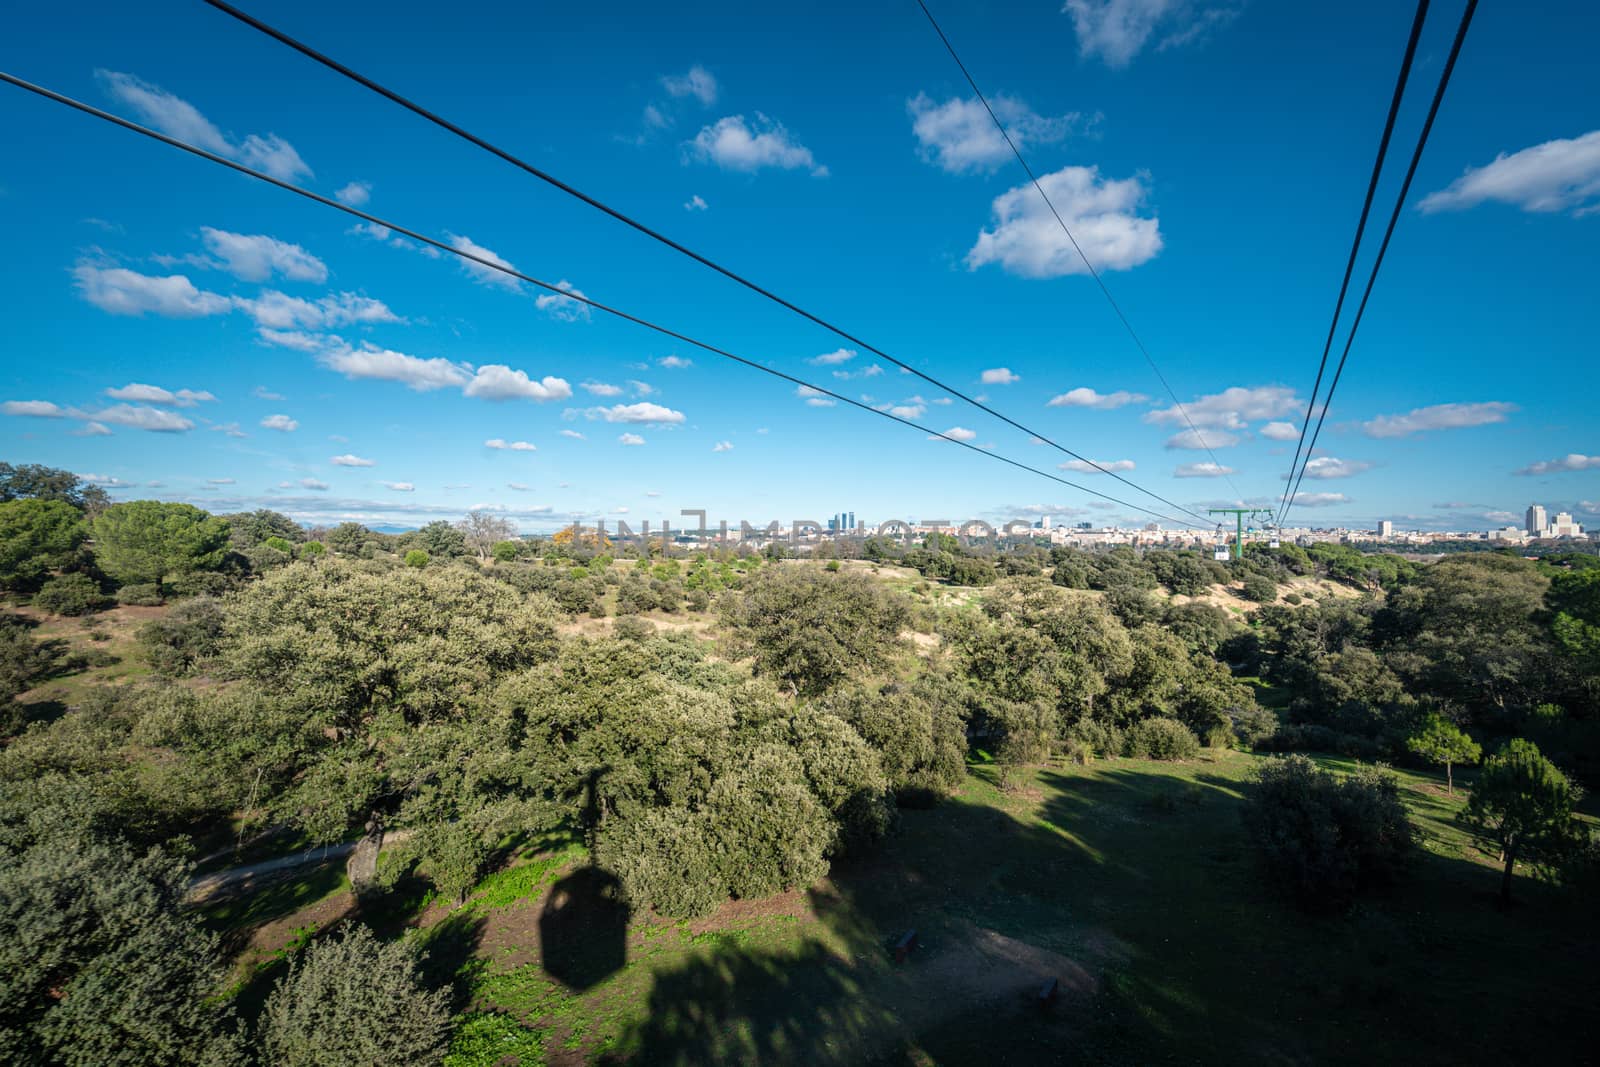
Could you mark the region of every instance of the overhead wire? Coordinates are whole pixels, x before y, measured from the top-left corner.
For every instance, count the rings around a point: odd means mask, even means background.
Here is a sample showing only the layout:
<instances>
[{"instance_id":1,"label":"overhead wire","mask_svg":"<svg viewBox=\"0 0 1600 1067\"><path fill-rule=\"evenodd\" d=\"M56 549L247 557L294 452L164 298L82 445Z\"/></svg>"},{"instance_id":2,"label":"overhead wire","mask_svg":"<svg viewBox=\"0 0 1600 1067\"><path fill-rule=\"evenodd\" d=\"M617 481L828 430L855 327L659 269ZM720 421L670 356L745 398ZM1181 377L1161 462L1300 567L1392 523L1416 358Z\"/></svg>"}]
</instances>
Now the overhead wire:
<instances>
[{"instance_id":1,"label":"overhead wire","mask_svg":"<svg viewBox=\"0 0 1600 1067\"><path fill-rule=\"evenodd\" d=\"M1288 495L1283 514L1285 518L1295 500L1341 376L1414 177L1477 6L1477 0L1467 0L1466 4L1416 145L1364 289L1313 433L1292 492Z\"/></svg>"},{"instance_id":2,"label":"overhead wire","mask_svg":"<svg viewBox=\"0 0 1600 1067\"><path fill-rule=\"evenodd\" d=\"M401 235L487 269L493 270L641 327L811 391L805 395L827 397L884 418L1073 489L1162 520L1193 528L1197 524L1161 513L1084 486L859 401L589 297L525 273L500 262L466 250L268 174L1 70L0 81L226 168Z\"/></svg>"},{"instance_id":3,"label":"overhead wire","mask_svg":"<svg viewBox=\"0 0 1600 1067\"><path fill-rule=\"evenodd\" d=\"M855 345L1043 443L1172 508L1205 522L1204 516L1147 488L1010 417L981 400L901 360L830 321L798 305L736 271L691 248L449 120L224 0L204 0L208 5L402 107L416 115L597 210Z\"/></svg>"},{"instance_id":4,"label":"overhead wire","mask_svg":"<svg viewBox=\"0 0 1600 1067\"><path fill-rule=\"evenodd\" d=\"M1291 464L1285 479L1285 492L1278 509L1278 524L1286 517L1292 484L1299 466L1312 415L1321 386L1369 215L1429 6L1429 0L1419 0L1412 24L1361 210L1322 354Z\"/></svg>"},{"instance_id":5,"label":"overhead wire","mask_svg":"<svg viewBox=\"0 0 1600 1067\"><path fill-rule=\"evenodd\" d=\"M1216 470L1220 472L1242 502L1242 495L1211 447L1205 436L1196 426L1149 351L1116 300L1100 273L1089 258L1068 226L1001 121L924 0L917 0L924 14L1033 185L1067 237L1119 320L1175 405L1197 440L1209 455Z\"/></svg>"}]
</instances>

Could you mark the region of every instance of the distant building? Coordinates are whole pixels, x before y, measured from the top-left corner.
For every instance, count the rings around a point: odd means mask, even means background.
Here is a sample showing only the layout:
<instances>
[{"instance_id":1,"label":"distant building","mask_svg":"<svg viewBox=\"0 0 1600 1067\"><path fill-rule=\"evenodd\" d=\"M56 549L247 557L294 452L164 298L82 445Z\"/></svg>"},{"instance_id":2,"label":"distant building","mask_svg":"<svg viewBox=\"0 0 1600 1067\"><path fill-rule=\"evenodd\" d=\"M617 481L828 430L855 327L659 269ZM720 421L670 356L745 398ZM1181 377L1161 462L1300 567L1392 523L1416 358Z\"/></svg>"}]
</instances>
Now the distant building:
<instances>
[{"instance_id":1,"label":"distant building","mask_svg":"<svg viewBox=\"0 0 1600 1067\"><path fill-rule=\"evenodd\" d=\"M1532 537L1541 537L1548 526L1546 507L1537 504L1533 504L1528 507L1525 516L1525 532Z\"/></svg>"},{"instance_id":2,"label":"distant building","mask_svg":"<svg viewBox=\"0 0 1600 1067\"><path fill-rule=\"evenodd\" d=\"M1391 520L1379 520L1377 533L1380 539L1386 540L1392 538L1394 534L1393 523Z\"/></svg>"},{"instance_id":3,"label":"distant building","mask_svg":"<svg viewBox=\"0 0 1600 1067\"><path fill-rule=\"evenodd\" d=\"M1548 529L1547 536L1552 537L1581 537L1583 533L1582 527L1574 521L1570 513L1558 512L1554 521Z\"/></svg>"}]
</instances>

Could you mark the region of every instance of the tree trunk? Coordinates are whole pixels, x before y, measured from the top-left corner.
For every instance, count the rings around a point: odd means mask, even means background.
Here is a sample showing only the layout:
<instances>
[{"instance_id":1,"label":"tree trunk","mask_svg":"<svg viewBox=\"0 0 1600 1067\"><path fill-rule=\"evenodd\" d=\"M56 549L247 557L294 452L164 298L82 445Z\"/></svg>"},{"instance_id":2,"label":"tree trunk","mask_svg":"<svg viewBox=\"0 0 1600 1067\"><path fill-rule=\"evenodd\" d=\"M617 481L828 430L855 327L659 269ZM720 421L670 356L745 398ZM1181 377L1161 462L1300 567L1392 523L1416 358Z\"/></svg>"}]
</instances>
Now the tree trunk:
<instances>
[{"instance_id":1,"label":"tree trunk","mask_svg":"<svg viewBox=\"0 0 1600 1067\"><path fill-rule=\"evenodd\" d=\"M369 891L376 879L378 860L384 838L384 828L381 818L374 816L367 822L365 836L358 842L347 863L347 875L354 891L358 897Z\"/></svg>"},{"instance_id":2,"label":"tree trunk","mask_svg":"<svg viewBox=\"0 0 1600 1067\"><path fill-rule=\"evenodd\" d=\"M1447 794L1453 797L1453 778L1452 763L1446 760L1447 780Z\"/></svg>"},{"instance_id":3,"label":"tree trunk","mask_svg":"<svg viewBox=\"0 0 1600 1067\"><path fill-rule=\"evenodd\" d=\"M1515 852L1508 848L1504 854L1505 864L1503 874L1499 903L1502 910L1509 910L1512 902L1511 890L1515 860Z\"/></svg>"}]
</instances>

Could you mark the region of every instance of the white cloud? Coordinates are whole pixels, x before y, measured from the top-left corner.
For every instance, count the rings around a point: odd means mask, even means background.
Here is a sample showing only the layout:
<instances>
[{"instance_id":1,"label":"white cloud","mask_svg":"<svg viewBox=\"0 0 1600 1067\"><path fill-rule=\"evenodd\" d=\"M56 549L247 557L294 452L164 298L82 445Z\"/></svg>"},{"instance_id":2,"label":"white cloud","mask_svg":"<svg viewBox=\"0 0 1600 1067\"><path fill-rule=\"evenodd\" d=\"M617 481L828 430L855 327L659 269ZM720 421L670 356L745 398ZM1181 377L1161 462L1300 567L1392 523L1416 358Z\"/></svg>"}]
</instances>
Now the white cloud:
<instances>
[{"instance_id":1,"label":"white cloud","mask_svg":"<svg viewBox=\"0 0 1600 1067\"><path fill-rule=\"evenodd\" d=\"M1307 461L1304 466L1304 477L1319 480L1335 479L1354 476L1371 468L1372 464L1362 461L1344 460L1329 456L1320 456Z\"/></svg>"},{"instance_id":2,"label":"white cloud","mask_svg":"<svg viewBox=\"0 0 1600 1067\"><path fill-rule=\"evenodd\" d=\"M215 485L229 485L236 484L236 480L232 478L211 478L206 480L208 484Z\"/></svg>"},{"instance_id":3,"label":"white cloud","mask_svg":"<svg viewBox=\"0 0 1600 1067\"><path fill-rule=\"evenodd\" d=\"M807 362L816 365L835 365L847 362L855 358L858 353L854 350L841 348L832 352L823 354L810 358Z\"/></svg>"},{"instance_id":4,"label":"white cloud","mask_svg":"<svg viewBox=\"0 0 1600 1067\"><path fill-rule=\"evenodd\" d=\"M715 453L727 452L733 449L732 443L728 441L720 441L715 444L712 450Z\"/></svg>"},{"instance_id":5,"label":"white cloud","mask_svg":"<svg viewBox=\"0 0 1600 1067\"><path fill-rule=\"evenodd\" d=\"M1299 431L1292 422L1276 421L1267 423L1259 431L1260 435L1270 440L1279 441L1285 441L1299 438Z\"/></svg>"},{"instance_id":6,"label":"white cloud","mask_svg":"<svg viewBox=\"0 0 1600 1067\"><path fill-rule=\"evenodd\" d=\"M111 95L131 110L144 123L197 147L237 160L285 181L312 176L313 172L288 142L275 134L248 135L239 143L225 135L194 106L161 88L129 74L97 69L96 75Z\"/></svg>"},{"instance_id":7,"label":"white cloud","mask_svg":"<svg viewBox=\"0 0 1600 1067\"><path fill-rule=\"evenodd\" d=\"M708 204L700 195L696 194L688 201L684 205L685 210L690 211L704 211L708 210Z\"/></svg>"},{"instance_id":8,"label":"white cloud","mask_svg":"<svg viewBox=\"0 0 1600 1067\"><path fill-rule=\"evenodd\" d=\"M259 399L276 401L280 401L286 399L283 395L270 391L262 386L256 386L252 391L252 395Z\"/></svg>"},{"instance_id":9,"label":"white cloud","mask_svg":"<svg viewBox=\"0 0 1600 1067\"><path fill-rule=\"evenodd\" d=\"M1084 473L1097 474L1103 471L1116 472L1126 471L1135 469L1137 463L1130 459L1126 459L1111 461L1097 461L1093 464L1089 461L1080 459L1072 459L1058 465L1058 469L1074 471Z\"/></svg>"},{"instance_id":10,"label":"white cloud","mask_svg":"<svg viewBox=\"0 0 1600 1067\"><path fill-rule=\"evenodd\" d=\"M537 451L537 446L529 442L523 441L508 442L503 439L496 438L484 441L484 447L497 450L526 451Z\"/></svg>"},{"instance_id":11,"label":"white cloud","mask_svg":"<svg viewBox=\"0 0 1600 1067\"><path fill-rule=\"evenodd\" d=\"M14 416L49 418L61 418L73 416L73 412L52 402L40 400L9 400L0 405L0 411L7 415Z\"/></svg>"},{"instance_id":12,"label":"white cloud","mask_svg":"<svg viewBox=\"0 0 1600 1067\"><path fill-rule=\"evenodd\" d=\"M1100 57L1111 68L1126 67L1154 36L1158 52L1201 40L1212 30L1228 23L1241 12L1243 5L1235 3L1210 3L1203 0L1066 0L1062 10L1071 15L1082 57Z\"/></svg>"},{"instance_id":13,"label":"white cloud","mask_svg":"<svg viewBox=\"0 0 1600 1067\"><path fill-rule=\"evenodd\" d=\"M360 207L369 202L372 187L371 183L363 181L351 181L335 192L334 196L344 204L354 207Z\"/></svg>"},{"instance_id":14,"label":"white cloud","mask_svg":"<svg viewBox=\"0 0 1600 1067\"><path fill-rule=\"evenodd\" d=\"M1506 402L1481 402L1477 403L1450 403L1419 408L1402 415L1383 415L1362 423L1362 429L1369 436L1379 438L1401 437L1416 433L1442 429L1461 428L1504 422L1507 415L1517 409L1516 405Z\"/></svg>"},{"instance_id":15,"label":"white cloud","mask_svg":"<svg viewBox=\"0 0 1600 1067\"><path fill-rule=\"evenodd\" d=\"M329 485L314 478L307 477L300 480L299 485L303 488L314 491L325 491L329 489Z\"/></svg>"},{"instance_id":16,"label":"white cloud","mask_svg":"<svg viewBox=\"0 0 1600 1067\"><path fill-rule=\"evenodd\" d=\"M516 291L522 289L522 282L516 278L498 271L482 263L460 258L462 269L482 284L498 286ZM457 250L506 269L515 269L510 262L491 250L474 242L467 236L450 234L449 244Z\"/></svg>"},{"instance_id":17,"label":"white cloud","mask_svg":"<svg viewBox=\"0 0 1600 1067\"><path fill-rule=\"evenodd\" d=\"M1210 461L1206 461L1179 465L1174 471L1174 476L1181 478L1212 477L1221 477L1234 473L1236 469Z\"/></svg>"},{"instance_id":18,"label":"white cloud","mask_svg":"<svg viewBox=\"0 0 1600 1067\"><path fill-rule=\"evenodd\" d=\"M1009 385L1021 380L1020 376L1013 373L1006 367L982 370L981 383L988 385L996 384L1001 385Z\"/></svg>"},{"instance_id":19,"label":"white cloud","mask_svg":"<svg viewBox=\"0 0 1600 1067\"><path fill-rule=\"evenodd\" d=\"M231 303L255 321L265 340L288 347L301 347L303 335L286 332L301 329L317 329L356 324L391 323L403 321L381 301L350 292L331 294L314 301L292 296L275 290L263 290L257 298L233 297Z\"/></svg>"},{"instance_id":20,"label":"white cloud","mask_svg":"<svg viewBox=\"0 0 1600 1067\"><path fill-rule=\"evenodd\" d=\"M1573 472L1600 469L1600 456L1591 456L1575 453L1553 460L1536 462L1513 473L1528 476L1564 472Z\"/></svg>"},{"instance_id":21,"label":"white cloud","mask_svg":"<svg viewBox=\"0 0 1600 1067\"><path fill-rule=\"evenodd\" d=\"M652 402L638 402L625 405L621 404L587 409L584 413L590 419L602 419L607 422L617 423L662 425L683 423L686 419L683 413Z\"/></svg>"},{"instance_id":22,"label":"white cloud","mask_svg":"<svg viewBox=\"0 0 1600 1067\"><path fill-rule=\"evenodd\" d=\"M625 446L641 446L645 444L645 439L637 434L631 433L624 433L618 436L618 441Z\"/></svg>"},{"instance_id":23,"label":"white cloud","mask_svg":"<svg viewBox=\"0 0 1600 1067\"><path fill-rule=\"evenodd\" d=\"M184 407L192 407L201 402L216 401L216 397L208 391L197 391L186 389L173 391L147 384L131 383L123 387L106 389L105 394L113 399L142 403Z\"/></svg>"},{"instance_id":24,"label":"white cloud","mask_svg":"<svg viewBox=\"0 0 1600 1067\"><path fill-rule=\"evenodd\" d=\"M951 173L991 172L1012 159L1012 152L980 100L973 98L953 98L939 105L922 92L906 103L922 158ZM1020 152L1031 146L1061 141L1080 117L1075 113L1052 119L1039 115L1021 100L1001 94L991 98L991 106Z\"/></svg>"},{"instance_id":25,"label":"white cloud","mask_svg":"<svg viewBox=\"0 0 1600 1067\"><path fill-rule=\"evenodd\" d=\"M711 126L704 127L685 147L690 157L703 162L711 162L725 169L750 173L766 167L785 169L809 169L814 177L827 177L827 167L817 165L811 150L796 142L782 125L757 112L753 123L747 123L744 115L726 116Z\"/></svg>"},{"instance_id":26,"label":"white cloud","mask_svg":"<svg viewBox=\"0 0 1600 1067\"><path fill-rule=\"evenodd\" d=\"M611 384L595 381L585 381L580 384L581 388L594 395L607 397L618 396L624 391L621 387Z\"/></svg>"},{"instance_id":27,"label":"white cloud","mask_svg":"<svg viewBox=\"0 0 1600 1067\"><path fill-rule=\"evenodd\" d=\"M415 484L408 482L390 482L386 481L381 483L387 488L393 491L400 492L413 492L415 489Z\"/></svg>"},{"instance_id":28,"label":"white cloud","mask_svg":"<svg viewBox=\"0 0 1600 1067\"><path fill-rule=\"evenodd\" d=\"M1163 247L1158 218L1134 214L1147 192L1139 177L1120 180L1101 179L1097 167L1069 166L1040 177L1039 182L1082 249L1097 270L1127 270L1153 259ZM995 262L1011 273L1025 278L1046 278L1088 273L1083 260L1032 183L1017 186L995 198L992 205L995 227L981 232L965 260L970 270Z\"/></svg>"},{"instance_id":29,"label":"white cloud","mask_svg":"<svg viewBox=\"0 0 1600 1067\"><path fill-rule=\"evenodd\" d=\"M339 346L323 353L319 358L325 365L352 379L369 379L399 382L418 392L450 387L462 387L474 380L472 373L463 366L442 358L425 359L365 344L360 349L353 349L347 346Z\"/></svg>"},{"instance_id":30,"label":"white cloud","mask_svg":"<svg viewBox=\"0 0 1600 1067\"><path fill-rule=\"evenodd\" d=\"M344 454L329 458L330 462L336 466L365 468L375 466L375 461L351 454Z\"/></svg>"},{"instance_id":31,"label":"white cloud","mask_svg":"<svg viewBox=\"0 0 1600 1067\"><path fill-rule=\"evenodd\" d=\"M514 491L525 492L532 491L533 487L525 483L513 482L507 483L507 488Z\"/></svg>"},{"instance_id":32,"label":"white cloud","mask_svg":"<svg viewBox=\"0 0 1600 1067\"><path fill-rule=\"evenodd\" d=\"M183 432L193 428L194 422L174 412L152 407L120 404L100 411L89 413L83 417L94 421L128 428L167 433Z\"/></svg>"},{"instance_id":33,"label":"white cloud","mask_svg":"<svg viewBox=\"0 0 1600 1067\"><path fill-rule=\"evenodd\" d=\"M866 366L857 371L853 372L846 370L835 370L831 372L835 379L846 380L876 377L883 374L883 367L875 363Z\"/></svg>"},{"instance_id":34,"label":"white cloud","mask_svg":"<svg viewBox=\"0 0 1600 1067\"><path fill-rule=\"evenodd\" d=\"M208 227L201 227L202 240L209 252L218 259L223 269L237 277L248 281L263 282L276 273L290 280L323 283L329 274L324 263L301 246L281 241L266 235L245 235Z\"/></svg>"},{"instance_id":35,"label":"white cloud","mask_svg":"<svg viewBox=\"0 0 1600 1067\"><path fill-rule=\"evenodd\" d=\"M958 426L950 428L943 432L943 437L962 442L969 442L975 439L977 435L976 431ZM938 437L930 437L931 440L942 440Z\"/></svg>"},{"instance_id":36,"label":"white cloud","mask_svg":"<svg viewBox=\"0 0 1600 1067\"><path fill-rule=\"evenodd\" d=\"M920 404L907 404L903 405L891 406L887 409L889 414L898 418L912 420L921 418L925 413L925 407Z\"/></svg>"},{"instance_id":37,"label":"white cloud","mask_svg":"<svg viewBox=\"0 0 1600 1067\"><path fill-rule=\"evenodd\" d=\"M715 102L718 92L718 85L713 75L703 67L696 63L686 74L679 76L665 76L661 78L661 84L671 96L680 98L693 95L702 105L709 106Z\"/></svg>"},{"instance_id":38,"label":"white cloud","mask_svg":"<svg viewBox=\"0 0 1600 1067\"><path fill-rule=\"evenodd\" d=\"M124 488L133 484L117 477L98 473L80 473L76 476L84 482L106 488Z\"/></svg>"},{"instance_id":39,"label":"white cloud","mask_svg":"<svg viewBox=\"0 0 1600 1067\"><path fill-rule=\"evenodd\" d=\"M1331 506L1350 502L1350 498L1341 493L1319 492L1302 492L1296 494L1293 501L1296 505L1308 507L1316 507Z\"/></svg>"},{"instance_id":40,"label":"white cloud","mask_svg":"<svg viewBox=\"0 0 1600 1067\"><path fill-rule=\"evenodd\" d=\"M627 383L634 391L638 396L647 396L652 395L655 391L654 387L642 381L629 379Z\"/></svg>"},{"instance_id":41,"label":"white cloud","mask_svg":"<svg viewBox=\"0 0 1600 1067\"><path fill-rule=\"evenodd\" d=\"M691 360L675 355L671 355L657 360L658 365L664 368L671 369L680 369L687 368L693 365Z\"/></svg>"},{"instance_id":42,"label":"white cloud","mask_svg":"<svg viewBox=\"0 0 1600 1067\"><path fill-rule=\"evenodd\" d=\"M1146 402L1149 398L1142 394L1119 390L1108 394L1100 394L1091 387L1079 387L1053 397L1046 405L1053 407L1084 407L1104 410L1108 410L1134 403Z\"/></svg>"},{"instance_id":43,"label":"white cloud","mask_svg":"<svg viewBox=\"0 0 1600 1067\"><path fill-rule=\"evenodd\" d=\"M247 438L249 435L241 430L239 422L229 422L231 423L215 424L209 427L209 431L225 433L229 438Z\"/></svg>"},{"instance_id":44,"label":"white cloud","mask_svg":"<svg viewBox=\"0 0 1600 1067\"><path fill-rule=\"evenodd\" d=\"M74 431L74 436L107 436L112 434L110 428L101 423L93 421L87 421L80 430Z\"/></svg>"},{"instance_id":45,"label":"white cloud","mask_svg":"<svg viewBox=\"0 0 1600 1067\"><path fill-rule=\"evenodd\" d=\"M1256 387L1233 387L1218 393L1198 397L1181 408L1176 405L1146 413L1144 421L1156 424L1167 423L1198 427L1217 427L1230 430L1244 430L1248 421L1276 418L1300 408L1300 402L1289 387L1273 385Z\"/></svg>"},{"instance_id":46,"label":"white cloud","mask_svg":"<svg viewBox=\"0 0 1600 1067\"><path fill-rule=\"evenodd\" d=\"M556 319L569 322L588 321L591 317L591 309L588 305L570 296L565 296L554 293L546 292L536 297L535 302L537 308L546 312ZM555 283L558 289L581 298L587 295L564 279Z\"/></svg>"},{"instance_id":47,"label":"white cloud","mask_svg":"<svg viewBox=\"0 0 1600 1067\"><path fill-rule=\"evenodd\" d=\"M564 379L547 375L541 380L533 380L523 370L516 370L504 365L485 365L477 368L475 375L463 390L465 396L493 400L528 399L541 402L571 398L572 393L570 386Z\"/></svg>"},{"instance_id":48,"label":"white cloud","mask_svg":"<svg viewBox=\"0 0 1600 1067\"><path fill-rule=\"evenodd\" d=\"M1186 429L1169 438L1165 443L1166 449L1180 449L1201 450L1228 447L1238 444L1240 439L1237 435L1226 431L1213 429L1204 431Z\"/></svg>"},{"instance_id":49,"label":"white cloud","mask_svg":"<svg viewBox=\"0 0 1600 1067\"><path fill-rule=\"evenodd\" d=\"M1482 168L1470 168L1447 187L1424 198L1418 206L1424 213L1465 209L1490 200L1514 205L1528 212L1545 213L1572 210L1576 216L1600 211L1600 129L1572 139L1555 139L1508 155L1502 153Z\"/></svg>"},{"instance_id":50,"label":"white cloud","mask_svg":"<svg viewBox=\"0 0 1600 1067\"><path fill-rule=\"evenodd\" d=\"M569 429L563 429L559 431L560 435L566 437L577 440L586 440L586 436L580 432Z\"/></svg>"},{"instance_id":51,"label":"white cloud","mask_svg":"<svg viewBox=\"0 0 1600 1067\"><path fill-rule=\"evenodd\" d=\"M285 432L291 432L298 429L299 423L290 416L283 414L273 414L262 419L260 425L264 428Z\"/></svg>"},{"instance_id":52,"label":"white cloud","mask_svg":"<svg viewBox=\"0 0 1600 1067\"><path fill-rule=\"evenodd\" d=\"M807 404L814 407L831 407L836 405L837 401L834 397L828 396L818 389L809 386L801 385L796 388L795 395L805 399Z\"/></svg>"},{"instance_id":53,"label":"white cloud","mask_svg":"<svg viewBox=\"0 0 1600 1067\"><path fill-rule=\"evenodd\" d=\"M155 276L142 274L125 268L104 268L80 261L74 269L73 274L78 290L85 300L108 313L135 316L151 313L173 318L192 318L226 313L232 306L230 299L220 294L200 290L184 275Z\"/></svg>"},{"instance_id":54,"label":"white cloud","mask_svg":"<svg viewBox=\"0 0 1600 1067\"><path fill-rule=\"evenodd\" d=\"M260 340L265 344L277 346L308 353L321 353L329 347L329 339L317 334L300 331L289 331L258 327L257 333ZM283 399L276 394L257 395L265 399Z\"/></svg>"}]
</instances>

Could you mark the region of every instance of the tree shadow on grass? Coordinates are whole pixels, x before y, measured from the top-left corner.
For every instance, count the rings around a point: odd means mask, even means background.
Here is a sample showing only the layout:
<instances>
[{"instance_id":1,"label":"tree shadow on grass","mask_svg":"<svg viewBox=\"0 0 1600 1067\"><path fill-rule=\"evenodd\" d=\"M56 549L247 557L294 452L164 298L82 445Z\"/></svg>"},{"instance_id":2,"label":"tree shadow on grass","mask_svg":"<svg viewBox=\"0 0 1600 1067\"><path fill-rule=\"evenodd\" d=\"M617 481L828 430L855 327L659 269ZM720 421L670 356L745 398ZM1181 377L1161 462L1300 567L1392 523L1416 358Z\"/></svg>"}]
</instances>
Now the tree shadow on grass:
<instances>
[{"instance_id":1,"label":"tree shadow on grass","mask_svg":"<svg viewBox=\"0 0 1600 1067\"><path fill-rule=\"evenodd\" d=\"M610 872L592 865L581 867L556 882L546 894L539 920L540 953L545 972L570 988L579 991L591 988L626 966L629 911L619 879Z\"/></svg>"}]
</instances>

